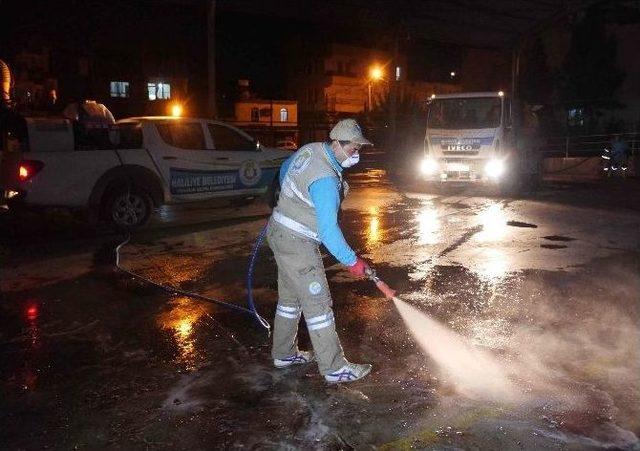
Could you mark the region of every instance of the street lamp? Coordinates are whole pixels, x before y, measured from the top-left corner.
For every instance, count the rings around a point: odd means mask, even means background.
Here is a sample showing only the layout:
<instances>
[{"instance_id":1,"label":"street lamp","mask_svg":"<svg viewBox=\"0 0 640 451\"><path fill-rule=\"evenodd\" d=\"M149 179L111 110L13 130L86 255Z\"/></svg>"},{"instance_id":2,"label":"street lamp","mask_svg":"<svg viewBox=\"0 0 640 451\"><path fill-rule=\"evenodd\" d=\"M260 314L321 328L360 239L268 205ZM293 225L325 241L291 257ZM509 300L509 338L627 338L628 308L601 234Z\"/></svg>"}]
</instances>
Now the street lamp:
<instances>
[{"instance_id":1,"label":"street lamp","mask_svg":"<svg viewBox=\"0 0 640 451\"><path fill-rule=\"evenodd\" d=\"M378 81L382 79L384 74L382 68L378 66L372 66L369 71L368 92L368 108L370 112L372 109L372 81Z\"/></svg>"},{"instance_id":2,"label":"street lamp","mask_svg":"<svg viewBox=\"0 0 640 451\"><path fill-rule=\"evenodd\" d=\"M174 117L178 117L182 116L183 112L183 110L182 106L178 103L173 103L170 108L171 114Z\"/></svg>"}]
</instances>

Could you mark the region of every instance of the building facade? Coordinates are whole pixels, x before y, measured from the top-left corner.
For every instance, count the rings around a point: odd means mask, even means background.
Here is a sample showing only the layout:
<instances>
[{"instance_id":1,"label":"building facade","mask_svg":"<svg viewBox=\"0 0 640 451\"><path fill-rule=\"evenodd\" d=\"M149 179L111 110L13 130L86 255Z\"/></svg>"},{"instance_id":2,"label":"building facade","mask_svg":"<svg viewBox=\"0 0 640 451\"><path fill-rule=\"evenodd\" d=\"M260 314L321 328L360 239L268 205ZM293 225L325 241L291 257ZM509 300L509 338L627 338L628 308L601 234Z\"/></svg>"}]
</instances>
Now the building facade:
<instances>
[{"instance_id":1,"label":"building facade","mask_svg":"<svg viewBox=\"0 0 640 451\"><path fill-rule=\"evenodd\" d=\"M244 99L235 103L235 114L232 123L241 128L264 144L270 146L284 146L287 142L289 147L298 143L298 110L296 101L285 100Z\"/></svg>"},{"instance_id":2,"label":"building facade","mask_svg":"<svg viewBox=\"0 0 640 451\"><path fill-rule=\"evenodd\" d=\"M289 95L299 100L301 133L304 140L324 139L328 128L335 122L341 118L384 109L391 87L396 88L397 98L407 102L426 102L432 94L458 92L461 87L456 83L435 83L407 80L407 59L405 55L399 55L395 63L391 54L384 51L340 44L333 44L317 47L310 43L295 43L290 51L291 55L296 55L288 66L289 72Z\"/></svg>"}]
</instances>

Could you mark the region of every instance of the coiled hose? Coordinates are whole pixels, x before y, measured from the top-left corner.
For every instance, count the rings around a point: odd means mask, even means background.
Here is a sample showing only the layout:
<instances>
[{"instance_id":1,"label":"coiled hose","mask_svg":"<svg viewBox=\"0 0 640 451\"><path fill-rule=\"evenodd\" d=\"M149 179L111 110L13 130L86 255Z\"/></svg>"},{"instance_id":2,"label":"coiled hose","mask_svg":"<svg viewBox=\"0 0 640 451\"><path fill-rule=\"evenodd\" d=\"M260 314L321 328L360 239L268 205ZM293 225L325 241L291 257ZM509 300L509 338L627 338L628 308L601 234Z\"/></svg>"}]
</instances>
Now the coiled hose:
<instances>
[{"instance_id":1,"label":"coiled hose","mask_svg":"<svg viewBox=\"0 0 640 451\"><path fill-rule=\"evenodd\" d=\"M116 255L116 267L121 271L128 274L134 278L159 288L172 294L178 294L200 300L213 303L245 313L251 314L266 331L270 335L271 330L269 322L258 313L253 297L252 288L253 274L258 252L266 234L267 228L266 224L262 229L255 242L250 257L246 280L247 284L247 300L250 308L247 308L199 294L191 292L172 286L159 283L123 267L120 263L120 252L123 247L131 241L131 235L129 232L126 239L116 247L115 251Z\"/></svg>"}]
</instances>

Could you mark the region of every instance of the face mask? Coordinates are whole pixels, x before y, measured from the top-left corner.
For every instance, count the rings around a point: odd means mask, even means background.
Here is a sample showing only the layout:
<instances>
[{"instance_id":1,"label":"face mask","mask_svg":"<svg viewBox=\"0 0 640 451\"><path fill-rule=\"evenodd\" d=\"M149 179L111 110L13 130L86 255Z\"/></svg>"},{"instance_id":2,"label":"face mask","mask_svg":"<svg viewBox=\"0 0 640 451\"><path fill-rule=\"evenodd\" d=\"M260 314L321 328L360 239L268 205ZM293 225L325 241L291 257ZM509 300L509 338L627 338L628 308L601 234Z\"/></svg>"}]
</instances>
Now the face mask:
<instances>
[{"instance_id":1,"label":"face mask","mask_svg":"<svg viewBox=\"0 0 640 451\"><path fill-rule=\"evenodd\" d=\"M345 155L346 159L344 160L340 163L343 168L348 168L353 166L359 162L359 153L356 153L350 156L344 151L343 147L338 140L338 144L343 154Z\"/></svg>"}]
</instances>

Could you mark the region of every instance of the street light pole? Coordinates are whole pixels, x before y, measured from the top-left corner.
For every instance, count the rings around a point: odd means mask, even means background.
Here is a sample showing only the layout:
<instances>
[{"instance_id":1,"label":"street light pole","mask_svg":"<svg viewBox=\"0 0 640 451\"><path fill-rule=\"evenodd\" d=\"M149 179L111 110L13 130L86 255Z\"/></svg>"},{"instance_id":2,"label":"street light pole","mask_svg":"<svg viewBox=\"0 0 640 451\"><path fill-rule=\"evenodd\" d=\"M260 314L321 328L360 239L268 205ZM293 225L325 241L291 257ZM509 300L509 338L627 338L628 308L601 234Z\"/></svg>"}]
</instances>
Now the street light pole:
<instances>
[{"instance_id":1,"label":"street light pole","mask_svg":"<svg viewBox=\"0 0 640 451\"><path fill-rule=\"evenodd\" d=\"M208 88L207 109L208 117L213 118L217 117L216 90L216 75L215 52L215 24L216 0L210 0L208 5L207 22L207 74Z\"/></svg>"},{"instance_id":2,"label":"street light pole","mask_svg":"<svg viewBox=\"0 0 640 451\"><path fill-rule=\"evenodd\" d=\"M369 71L368 84L368 111L371 112L372 110L372 85L373 81L377 81L382 79L384 74L381 67L377 66L372 66Z\"/></svg>"}]
</instances>

